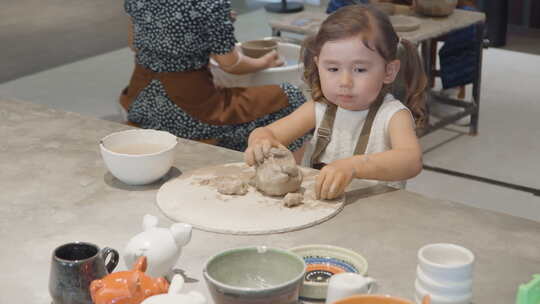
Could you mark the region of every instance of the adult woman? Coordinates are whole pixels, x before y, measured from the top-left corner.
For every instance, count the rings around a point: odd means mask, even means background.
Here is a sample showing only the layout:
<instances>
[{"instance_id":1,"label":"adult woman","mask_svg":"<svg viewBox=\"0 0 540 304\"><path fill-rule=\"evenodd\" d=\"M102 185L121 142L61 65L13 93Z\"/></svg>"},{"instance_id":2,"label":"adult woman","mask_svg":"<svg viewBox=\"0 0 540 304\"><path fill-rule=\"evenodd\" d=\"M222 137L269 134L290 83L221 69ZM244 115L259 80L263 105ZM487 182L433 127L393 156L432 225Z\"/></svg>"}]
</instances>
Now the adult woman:
<instances>
[{"instance_id":1,"label":"adult woman","mask_svg":"<svg viewBox=\"0 0 540 304\"><path fill-rule=\"evenodd\" d=\"M128 87L121 96L121 104L127 109L129 121L145 128L166 130L180 137L198 140L211 140L222 146L241 151L245 150L249 133L257 127L265 125L288 114L305 102L305 98L299 89L288 83L276 85L247 88L218 88L214 86L208 67L210 56L227 72L235 74L249 73L282 64L275 51L257 59L242 56L235 48L234 29L231 18L230 0L193 0L171 1L125 0L125 10L131 18L133 26L133 47L136 52L136 67ZM292 144L291 149L295 150L302 146L303 138Z\"/></svg>"}]
</instances>

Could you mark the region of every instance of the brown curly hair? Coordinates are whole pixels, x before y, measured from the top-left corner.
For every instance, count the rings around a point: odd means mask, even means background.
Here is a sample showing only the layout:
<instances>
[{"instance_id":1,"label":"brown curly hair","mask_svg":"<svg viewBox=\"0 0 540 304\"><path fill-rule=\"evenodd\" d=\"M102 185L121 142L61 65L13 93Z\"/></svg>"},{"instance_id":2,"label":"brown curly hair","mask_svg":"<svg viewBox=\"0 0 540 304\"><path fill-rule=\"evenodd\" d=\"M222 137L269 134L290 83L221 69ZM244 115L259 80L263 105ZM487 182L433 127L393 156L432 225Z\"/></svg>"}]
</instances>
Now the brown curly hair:
<instances>
[{"instance_id":1,"label":"brown curly hair","mask_svg":"<svg viewBox=\"0 0 540 304\"><path fill-rule=\"evenodd\" d=\"M322 24L317 34L305 39L301 51L301 59L304 64L304 80L310 88L313 100L317 102L323 102L328 103L322 92L317 65L315 61L325 42L338 40L360 35L365 46L370 49L377 52L388 62L399 59L401 63L400 71L393 84L387 88L411 110L417 127L421 128L426 126L427 122L425 95L427 80L418 52L414 44L406 40L399 38L388 18L385 14L372 6L358 4L342 7L326 18Z\"/></svg>"}]
</instances>

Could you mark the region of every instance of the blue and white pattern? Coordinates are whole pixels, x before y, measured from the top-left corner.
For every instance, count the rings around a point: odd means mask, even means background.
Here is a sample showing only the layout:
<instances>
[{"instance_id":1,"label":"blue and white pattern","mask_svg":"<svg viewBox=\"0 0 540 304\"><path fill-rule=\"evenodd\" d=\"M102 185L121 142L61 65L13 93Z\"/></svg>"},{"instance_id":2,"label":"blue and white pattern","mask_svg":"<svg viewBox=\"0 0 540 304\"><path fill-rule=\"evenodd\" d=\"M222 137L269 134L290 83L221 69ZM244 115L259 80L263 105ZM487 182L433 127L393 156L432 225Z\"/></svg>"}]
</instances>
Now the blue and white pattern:
<instances>
[{"instance_id":1,"label":"blue and white pattern","mask_svg":"<svg viewBox=\"0 0 540 304\"><path fill-rule=\"evenodd\" d=\"M230 52L237 41L234 35L234 29L230 16L231 7L230 0L125 0L125 10L131 17L134 27L134 46L137 50L136 62L146 68L156 72L172 72L198 70L208 65L211 54L224 54ZM240 151L246 150L249 133L255 128L266 125L290 113L306 101L299 88L285 82L281 86L289 101L289 106L276 112L247 123L232 125L212 125L201 122L184 112L169 99L163 86L159 80L153 80L139 95L128 110L128 119L142 127L168 131L180 137L191 139L218 139L221 146ZM301 147L305 138L301 138L288 147L295 150Z\"/></svg>"}]
</instances>

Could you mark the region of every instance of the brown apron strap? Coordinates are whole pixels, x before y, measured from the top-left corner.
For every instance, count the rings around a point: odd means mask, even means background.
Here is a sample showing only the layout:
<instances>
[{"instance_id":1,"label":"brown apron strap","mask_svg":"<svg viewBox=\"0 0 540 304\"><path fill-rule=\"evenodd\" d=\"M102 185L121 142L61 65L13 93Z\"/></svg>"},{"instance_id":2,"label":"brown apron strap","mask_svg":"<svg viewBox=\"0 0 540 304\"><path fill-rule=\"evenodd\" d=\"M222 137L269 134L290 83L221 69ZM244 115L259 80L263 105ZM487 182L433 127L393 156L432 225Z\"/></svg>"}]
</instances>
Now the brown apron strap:
<instances>
[{"instance_id":1,"label":"brown apron strap","mask_svg":"<svg viewBox=\"0 0 540 304\"><path fill-rule=\"evenodd\" d=\"M310 167L314 168L320 166L314 166L317 164L320 157L323 151L325 150L331 139L334 121L337 110L337 106L332 103L328 103L323 118L319 127L317 130L317 138L315 147L310 162Z\"/></svg>"},{"instance_id":2,"label":"brown apron strap","mask_svg":"<svg viewBox=\"0 0 540 304\"><path fill-rule=\"evenodd\" d=\"M317 134L317 138L314 150L310 162L310 166L317 169L322 167L318 161L322 153L326 148L330 141L337 108L336 104L328 104L319 128ZM364 154L366 150L375 116L383 102L386 92L384 88L377 98L377 99L370 107L354 151L354 155ZM323 129L321 133L321 128Z\"/></svg>"},{"instance_id":3,"label":"brown apron strap","mask_svg":"<svg viewBox=\"0 0 540 304\"><path fill-rule=\"evenodd\" d=\"M370 107L365 121L358 140L354 151L354 155L365 154L371 131L375 117L379 109L383 102L385 94L379 94L377 99ZM381 90L382 93L385 90Z\"/></svg>"},{"instance_id":4,"label":"brown apron strap","mask_svg":"<svg viewBox=\"0 0 540 304\"><path fill-rule=\"evenodd\" d=\"M162 83L169 98L185 112L194 118L211 125L229 125L249 122L289 106L288 97L278 85L273 85L243 88L225 88L219 89L213 84L212 75L207 67L195 71L155 73L137 64L126 92L121 95L120 102L127 109L145 87L154 79L158 79Z\"/></svg>"}]
</instances>

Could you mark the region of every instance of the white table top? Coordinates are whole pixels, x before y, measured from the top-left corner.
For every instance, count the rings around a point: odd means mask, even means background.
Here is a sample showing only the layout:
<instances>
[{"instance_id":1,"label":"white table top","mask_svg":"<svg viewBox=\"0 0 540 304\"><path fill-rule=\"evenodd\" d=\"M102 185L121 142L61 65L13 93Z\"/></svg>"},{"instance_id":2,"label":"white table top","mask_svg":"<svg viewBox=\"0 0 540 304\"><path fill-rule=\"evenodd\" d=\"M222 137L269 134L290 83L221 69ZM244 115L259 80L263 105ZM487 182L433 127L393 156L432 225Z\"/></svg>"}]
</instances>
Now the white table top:
<instances>
[{"instance_id":1,"label":"white table top","mask_svg":"<svg viewBox=\"0 0 540 304\"><path fill-rule=\"evenodd\" d=\"M64 243L74 241L86 241L118 249L121 255L128 239L140 232L142 217L147 213L158 216L161 227L168 227L172 223L156 207L156 194L161 184L136 187L127 186L112 177L105 167L99 153L98 140L109 133L130 128L124 125L51 109L26 102L0 101L0 131L3 143L0 147L0 239L3 245L0 255L1 283L0 303L49 303L48 280L51 255L54 248ZM211 233L195 230L191 241L182 252L178 266L197 282L187 284L187 289L199 290L209 296L202 275L202 266L211 255L228 248L262 244L284 248L319 243L345 247L356 251L365 257L369 264L368 274L379 281L379 292L413 299L417 250L427 243L446 242L455 243L471 249L476 256L474 275L474 303L513 303L518 285L528 281L540 268L540 223L489 211L473 208L457 203L430 198L404 190L388 192L386 188L372 190L385 193L376 195L365 191L350 191L344 211L328 221L307 229L281 234L254 236L237 236ZM200 167L242 160L242 153L185 140L177 148L174 166L177 174ZM117 270L126 269L121 260Z\"/></svg>"}]
</instances>

